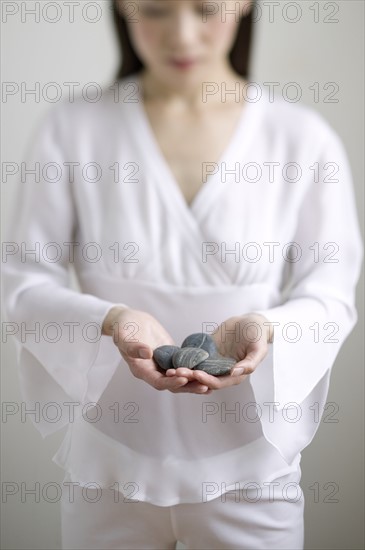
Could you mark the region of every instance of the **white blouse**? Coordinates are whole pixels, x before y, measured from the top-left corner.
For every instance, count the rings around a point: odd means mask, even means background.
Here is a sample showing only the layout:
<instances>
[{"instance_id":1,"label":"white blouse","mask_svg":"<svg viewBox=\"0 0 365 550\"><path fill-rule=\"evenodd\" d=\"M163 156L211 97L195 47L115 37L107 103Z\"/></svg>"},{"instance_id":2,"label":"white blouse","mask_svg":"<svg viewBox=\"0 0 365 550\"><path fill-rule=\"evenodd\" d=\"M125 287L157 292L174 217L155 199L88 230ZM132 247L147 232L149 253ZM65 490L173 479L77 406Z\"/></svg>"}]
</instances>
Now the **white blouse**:
<instances>
[{"instance_id":1,"label":"white blouse","mask_svg":"<svg viewBox=\"0 0 365 550\"><path fill-rule=\"evenodd\" d=\"M217 165L208 158L203 167L203 185L189 207L157 143L143 106L140 77L137 73L119 81L119 98L114 89L105 89L101 99L92 104L79 97L74 103L59 103L44 116L35 133L22 174L16 179L17 197L12 223L8 229L3 277L6 315L16 337L21 388L28 408L39 408L39 418L31 418L43 437L67 426L65 437L53 460L70 473L73 481L117 487L127 498L146 501L162 506L209 500L247 482L261 485L300 468L301 451L311 442L319 425L327 397L331 370L340 349L356 323L355 292L363 257L350 167L342 141L322 116L307 106L269 99L268 93L246 103L229 144ZM155 315L179 346L189 333L210 332L229 317L258 311L276 324L274 339L264 360L241 384L203 395L158 391L133 375L110 337L100 335L101 322L114 304L123 304ZM70 265L74 267L81 292L70 288ZM131 338L139 336L132 325Z\"/></svg>"}]
</instances>

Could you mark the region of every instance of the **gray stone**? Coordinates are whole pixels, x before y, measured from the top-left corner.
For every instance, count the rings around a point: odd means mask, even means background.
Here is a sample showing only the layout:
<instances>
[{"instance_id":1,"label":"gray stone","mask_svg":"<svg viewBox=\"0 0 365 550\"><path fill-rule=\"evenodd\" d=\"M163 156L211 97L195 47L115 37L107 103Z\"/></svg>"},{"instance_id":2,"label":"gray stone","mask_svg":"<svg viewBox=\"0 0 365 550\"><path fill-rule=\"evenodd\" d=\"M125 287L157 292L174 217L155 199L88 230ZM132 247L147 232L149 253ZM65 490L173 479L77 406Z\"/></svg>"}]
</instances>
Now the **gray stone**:
<instances>
[{"instance_id":1,"label":"gray stone","mask_svg":"<svg viewBox=\"0 0 365 550\"><path fill-rule=\"evenodd\" d=\"M180 349L179 347L171 345L164 345L156 348L153 352L153 358L156 362L163 370L167 370L175 367L173 365L172 359L174 353Z\"/></svg>"},{"instance_id":2,"label":"gray stone","mask_svg":"<svg viewBox=\"0 0 365 550\"><path fill-rule=\"evenodd\" d=\"M209 353L203 349L190 347L185 347L180 349L179 349L173 354L172 361L174 367L176 368L183 367L192 369L197 365L209 357Z\"/></svg>"},{"instance_id":3,"label":"gray stone","mask_svg":"<svg viewBox=\"0 0 365 550\"><path fill-rule=\"evenodd\" d=\"M215 343L212 337L205 333L194 333L185 338L181 346L182 348L187 347L191 347L203 349L209 353L209 356L216 355L217 351Z\"/></svg>"},{"instance_id":4,"label":"gray stone","mask_svg":"<svg viewBox=\"0 0 365 550\"><path fill-rule=\"evenodd\" d=\"M236 364L236 360L232 358L228 358L220 356L221 357L210 358L198 364L193 370L202 370L207 373L212 375L217 376L228 374L230 374L231 368Z\"/></svg>"}]
</instances>

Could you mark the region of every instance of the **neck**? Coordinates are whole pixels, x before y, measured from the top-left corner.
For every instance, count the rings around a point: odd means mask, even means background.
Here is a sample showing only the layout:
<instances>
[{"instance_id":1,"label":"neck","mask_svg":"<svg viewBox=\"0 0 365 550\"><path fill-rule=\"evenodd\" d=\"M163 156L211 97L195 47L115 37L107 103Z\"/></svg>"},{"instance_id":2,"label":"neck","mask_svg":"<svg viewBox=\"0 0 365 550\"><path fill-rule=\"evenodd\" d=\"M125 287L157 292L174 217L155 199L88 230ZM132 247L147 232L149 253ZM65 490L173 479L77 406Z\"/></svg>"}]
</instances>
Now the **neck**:
<instances>
[{"instance_id":1,"label":"neck","mask_svg":"<svg viewBox=\"0 0 365 550\"><path fill-rule=\"evenodd\" d=\"M216 86L218 91L207 98L206 105L222 104L221 87L223 82L227 90L233 90L238 82L245 83L245 79L236 73L227 63L212 73L198 77L192 82L187 79L185 83L178 82L170 84L148 69L144 69L140 72L144 102L162 103L166 106L167 104L172 107L192 109L201 109L203 103L202 96L204 85L212 83ZM227 103L234 100L233 94L227 94Z\"/></svg>"}]
</instances>

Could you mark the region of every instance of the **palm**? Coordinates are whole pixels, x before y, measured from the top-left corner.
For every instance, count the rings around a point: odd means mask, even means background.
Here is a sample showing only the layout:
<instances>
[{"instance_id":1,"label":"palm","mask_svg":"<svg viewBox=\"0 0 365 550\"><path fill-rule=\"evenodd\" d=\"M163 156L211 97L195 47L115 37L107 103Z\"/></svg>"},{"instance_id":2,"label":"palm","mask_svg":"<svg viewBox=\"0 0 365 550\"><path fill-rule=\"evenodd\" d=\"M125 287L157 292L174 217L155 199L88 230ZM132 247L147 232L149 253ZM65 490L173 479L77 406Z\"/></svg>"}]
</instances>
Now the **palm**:
<instances>
[{"instance_id":1,"label":"palm","mask_svg":"<svg viewBox=\"0 0 365 550\"><path fill-rule=\"evenodd\" d=\"M267 320L261 316L256 314L251 314L244 316L231 318L222 323L212 335L219 353L224 356L234 358L237 362L234 368L245 368L244 373L233 376L229 374L218 377L215 377L207 373L197 370L195 374L197 380L208 385L212 389L218 389L236 384L241 382L250 374L254 371L267 354L267 350L268 330L264 324Z\"/></svg>"},{"instance_id":2,"label":"palm","mask_svg":"<svg viewBox=\"0 0 365 550\"><path fill-rule=\"evenodd\" d=\"M252 318L248 318L244 321L242 317L232 317L221 324L212 336L215 342L218 351L221 355L234 358L238 361L242 361L249 354L257 351L262 346L262 339L265 335L261 330L256 321Z\"/></svg>"},{"instance_id":3,"label":"palm","mask_svg":"<svg viewBox=\"0 0 365 550\"><path fill-rule=\"evenodd\" d=\"M135 377L143 380L159 390L169 390L175 393L181 392L190 393L211 393L211 390L197 381L194 376L190 369L179 369L179 374L173 379L166 375L169 371L162 373L153 359L152 356L154 348L164 345L174 345L174 341L170 335L158 321L152 316L145 312L137 310L126 310L121 313L118 326L117 337L114 341L118 347L121 354ZM140 357L140 352L142 348L147 354L144 359Z\"/></svg>"}]
</instances>

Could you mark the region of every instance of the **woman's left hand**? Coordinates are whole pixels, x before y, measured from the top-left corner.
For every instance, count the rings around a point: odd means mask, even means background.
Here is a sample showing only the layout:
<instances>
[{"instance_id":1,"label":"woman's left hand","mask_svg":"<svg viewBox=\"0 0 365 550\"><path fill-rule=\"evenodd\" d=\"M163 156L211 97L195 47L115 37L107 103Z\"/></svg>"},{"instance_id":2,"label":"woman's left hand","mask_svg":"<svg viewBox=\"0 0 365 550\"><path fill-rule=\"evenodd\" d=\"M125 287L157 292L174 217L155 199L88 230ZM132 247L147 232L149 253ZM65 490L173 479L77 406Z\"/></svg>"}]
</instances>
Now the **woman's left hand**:
<instances>
[{"instance_id":1,"label":"woman's left hand","mask_svg":"<svg viewBox=\"0 0 365 550\"><path fill-rule=\"evenodd\" d=\"M215 332L211 335L215 341L218 351L220 355L236 359L237 363L233 366L230 374L218 376L214 376L200 370L192 370L190 374L194 379L207 386L210 390L214 390L239 384L250 374L252 374L267 354L269 342L272 342L273 327L265 317L260 314L253 313L243 316L232 317L222 323ZM184 367L176 369L170 369L166 371L166 376L182 375L181 369L186 370Z\"/></svg>"}]
</instances>

